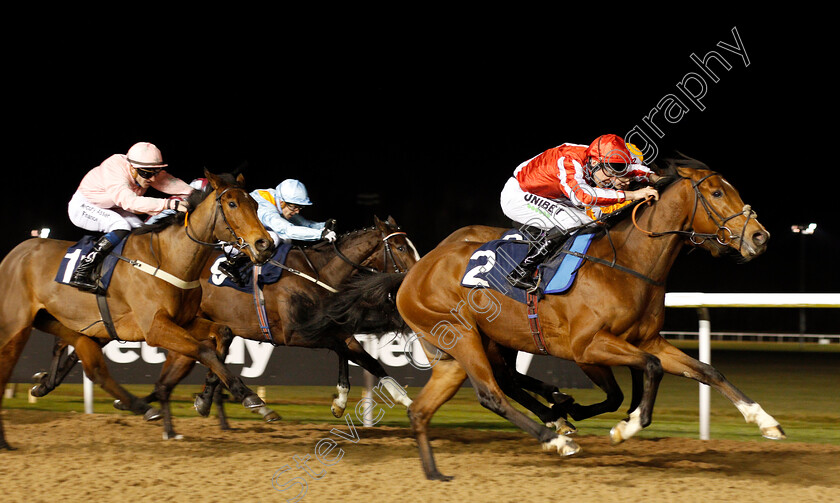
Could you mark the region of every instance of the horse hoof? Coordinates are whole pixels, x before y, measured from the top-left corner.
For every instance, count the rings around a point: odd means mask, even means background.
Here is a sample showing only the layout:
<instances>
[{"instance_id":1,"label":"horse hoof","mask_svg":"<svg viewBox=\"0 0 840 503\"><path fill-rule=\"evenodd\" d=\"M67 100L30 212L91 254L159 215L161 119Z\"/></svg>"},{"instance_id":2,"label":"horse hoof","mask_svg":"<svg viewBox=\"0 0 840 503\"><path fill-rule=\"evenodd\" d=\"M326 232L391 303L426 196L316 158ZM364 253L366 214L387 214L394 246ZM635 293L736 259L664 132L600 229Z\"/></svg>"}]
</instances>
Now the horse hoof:
<instances>
[{"instance_id":1,"label":"horse hoof","mask_svg":"<svg viewBox=\"0 0 840 503\"><path fill-rule=\"evenodd\" d=\"M637 433L642 430L640 419L640 411L638 408L631 412L627 420L622 420L610 430L611 444L616 445L632 437Z\"/></svg>"},{"instance_id":2,"label":"horse hoof","mask_svg":"<svg viewBox=\"0 0 840 503\"><path fill-rule=\"evenodd\" d=\"M334 401L331 407L332 414L337 418L341 418L344 412L345 412L345 408L343 407L338 406Z\"/></svg>"},{"instance_id":3,"label":"horse hoof","mask_svg":"<svg viewBox=\"0 0 840 503\"><path fill-rule=\"evenodd\" d=\"M204 399L201 395L197 395L194 402L194 407L201 417L206 417L209 415L212 402L211 400Z\"/></svg>"},{"instance_id":4,"label":"horse hoof","mask_svg":"<svg viewBox=\"0 0 840 503\"><path fill-rule=\"evenodd\" d=\"M281 420L282 418L279 414L273 411L270 412L270 413L264 416L264 420L268 423L276 422Z\"/></svg>"},{"instance_id":5,"label":"horse hoof","mask_svg":"<svg viewBox=\"0 0 840 503\"><path fill-rule=\"evenodd\" d=\"M40 382L42 379L48 375L48 373L44 371L42 371L34 374L31 379L34 381Z\"/></svg>"},{"instance_id":6,"label":"horse hoof","mask_svg":"<svg viewBox=\"0 0 840 503\"><path fill-rule=\"evenodd\" d=\"M151 406L143 415L143 419L146 421L156 421L162 419L162 414L160 410Z\"/></svg>"},{"instance_id":7,"label":"horse hoof","mask_svg":"<svg viewBox=\"0 0 840 503\"><path fill-rule=\"evenodd\" d=\"M573 424L562 418L558 418L557 420L550 422L546 423L546 426L550 428L555 428L556 432L563 435L572 435L576 434L577 430Z\"/></svg>"},{"instance_id":8,"label":"horse hoof","mask_svg":"<svg viewBox=\"0 0 840 503\"><path fill-rule=\"evenodd\" d=\"M170 434L168 432L164 432L163 435L163 439L166 440L181 440L184 438L183 435L178 434L174 433Z\"/></svg>"},{"instance_id":9,"label":"horse hoof","mask_svg":"<svg viewBox=\"0 0 840 503\"><path fill-rule=\"evenodd\" d=\"M116 399L118 400L114 400L113 405L115 409L125 411L130 410L130 407L126 404L121 401L122 400Z\"/></svg>"},{"instance_id":10,"label":"horse hoof","mask_svg":"<svg viewBox=\"0 0 840 503\"><path fill-rule=\"evenodd\" d=\"M47 393L43 384L36 384L30 388L30 394L35 397L42 397L46 395Z\"/></svg>"},{"instance_id":11,"label":"horse hoof","mask_svg":"<svg viewBox=\"0 0 840 503\"><path fill-rule=\"evenodd\" d=\"M261 407L266 406L264 402L258 395L254 394L245 397L242 402L242 404L245 408L252 409Z\"/></svg>"},{"instance_id":12,"label":"horse hoof","mask_svg":"<svg viewBox=\"0 0 840 503\"><path fill-rule=\"evenodd\" d=\"M434 473L428 474L427 475L427 479L431 480L435 480L445 482L451 481L454 477L455 476L451 476L443 475L442 473L435 471Z\"/></svg>"},{"instance_id":13,"label":"horse hoof","mask_svg":"<svg viewBox=\"0 0 840 503\"><path fill-rule=\"evenodd\" d=\"M580 451L580 446L572 440L562 435L559 435L552 440L541 444L544 451L556 450L563 457L574 455Z\"/></svg>"},{"instance_id":14,"label":"horse hoof","mask_svg":"<svg viewBox=\"0 0 840 503\"><path fill-rule=\"evenodd\" d=\"M773 440L779 440L786 439L786 436L781 426L779 425L770 427L766 427L761 429L762 435L765 438Z\"/></svg>"}]
</instances>

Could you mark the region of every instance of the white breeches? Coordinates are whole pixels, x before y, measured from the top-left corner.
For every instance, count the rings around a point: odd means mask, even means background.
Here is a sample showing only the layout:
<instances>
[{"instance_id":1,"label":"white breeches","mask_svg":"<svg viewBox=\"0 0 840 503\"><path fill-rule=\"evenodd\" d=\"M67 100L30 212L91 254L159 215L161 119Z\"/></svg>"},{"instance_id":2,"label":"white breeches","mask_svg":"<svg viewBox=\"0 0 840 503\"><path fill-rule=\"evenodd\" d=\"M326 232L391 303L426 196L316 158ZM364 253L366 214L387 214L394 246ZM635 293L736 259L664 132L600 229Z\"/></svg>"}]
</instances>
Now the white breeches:
<instances>
[{"instance_id":1,"label":"white breeches","mask_svg":"<svg viewBox=\"0 0 840 503\"><path fill-rule=\"evenodd\" d=\"M500 195L500 204L505 215L515 222L539 228L545 230L550 230L558 227L565 230L573 229L593 221L583 210L575 207L564 205L556 201L523 191L515 177L511 177L505 185Z\"/></svg>"},{"instance_id":2,"label":"white breeches","mask_svg":"<svg viewBox=\"0 0 840 503\"><path fill-rule=\"evenodd\" d=\"M109 232L120 229L129 230L142 226L144 222L136 215L120 208L110 209L101 208L92 204L77 191L71 199L68 205L68 214L72 223L88 231L101 232Z\"/></svg>"}]
</instances>

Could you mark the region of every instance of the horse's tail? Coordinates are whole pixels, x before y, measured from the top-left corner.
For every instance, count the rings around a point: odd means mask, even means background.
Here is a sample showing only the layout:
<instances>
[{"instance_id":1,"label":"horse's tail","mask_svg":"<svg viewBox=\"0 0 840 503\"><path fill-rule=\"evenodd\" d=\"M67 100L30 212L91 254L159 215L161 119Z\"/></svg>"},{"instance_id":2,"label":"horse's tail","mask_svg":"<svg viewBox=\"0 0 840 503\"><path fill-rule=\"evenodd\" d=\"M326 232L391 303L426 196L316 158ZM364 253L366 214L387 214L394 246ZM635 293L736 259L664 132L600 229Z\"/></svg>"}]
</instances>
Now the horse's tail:
<instances>
[{"instance_id":1,"label":"horse's tail","mask_svg":"<svg viewBox=\"0 0 840 503\"><path fill-rule=\"evenodd\" d=\"M293 310L289 327L305 339L316 340L336 330L349 334L371 334L380 335L391 332L403 333L409 331L408 327L397 310L395 302L397 290L404 280L406 273L378 273L360 275L344 284L338 292L317 301L299 294L292 300Z\"/></svg>"}]
</instances>

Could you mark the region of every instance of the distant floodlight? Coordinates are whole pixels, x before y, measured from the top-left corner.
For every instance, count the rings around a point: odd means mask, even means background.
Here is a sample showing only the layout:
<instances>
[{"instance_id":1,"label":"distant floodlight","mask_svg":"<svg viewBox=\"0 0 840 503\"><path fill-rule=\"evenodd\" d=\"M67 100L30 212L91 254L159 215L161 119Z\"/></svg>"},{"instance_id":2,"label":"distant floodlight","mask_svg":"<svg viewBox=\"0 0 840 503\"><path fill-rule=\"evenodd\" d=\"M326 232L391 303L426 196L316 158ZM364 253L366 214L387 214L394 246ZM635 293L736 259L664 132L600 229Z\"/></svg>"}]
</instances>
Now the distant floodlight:
<instances>
[{"instance_id":1,"label":"distant floodlight","mask_svg":"<svg viewBox=\"0 0 840 503\"><path fill-rule=\"evenodd\" d=\"M42 228L39 233L39 237L44 238L48 238L49 235L51 230L50 228Z\"/></svg>"},{"instance_id":2,"label":"distant floodlight","mask_svg":"<svg viewBox=\"0 0 840 503\"><path fill-rule=\"evenodd\" d=\"M817 227L817 223L811 223L806 226L804 225L792 225L791 228L792 232L798 234L800 233L804 235L809 235L813 234Z\"/></svg>"}]
</instances>

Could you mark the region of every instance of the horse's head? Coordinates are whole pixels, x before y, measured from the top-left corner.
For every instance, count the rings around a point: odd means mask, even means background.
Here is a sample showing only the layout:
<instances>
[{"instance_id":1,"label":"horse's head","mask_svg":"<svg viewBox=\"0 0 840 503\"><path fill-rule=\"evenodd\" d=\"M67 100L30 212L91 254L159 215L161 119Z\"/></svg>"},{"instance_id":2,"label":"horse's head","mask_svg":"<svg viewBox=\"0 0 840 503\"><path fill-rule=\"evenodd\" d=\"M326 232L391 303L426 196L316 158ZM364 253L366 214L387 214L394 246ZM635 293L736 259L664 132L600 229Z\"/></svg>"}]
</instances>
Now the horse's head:
<instances>
[{"instance_id":1,"label":"horse's head","mask_svg":"<svg viewBox=\"0 0 840 503\"><path fill-rule=\"evenodd\" d=\"M375 228L379 231L381 238L381 253L373 253L377 257L372 266L378 270L385 272L405 272L420 259L419 254L405 232L401 230L391 215L384 222L374 215Z\"/></svg>"},{"instance_id":2,"label":"horse's head","mask_svg":"<svg viewBox=\"0 0 840 503\"><path fill-rule=\"evenodd\" d=\"M691 244L707 249L714 257L729 253L737 254L742 261L748 261L763 253L766 249L770 234L757 219L756 214L749 205L745 204L736 189L718 173L710 170L703 164L691 159L668 160L672 172L678 179L673 185L686 184L689 201L692 205L687 223L688 238Z\"/></svg>"},{"instance_id":3,"label":"horse's head","mask_svg":"<svg viewBox=\"0 0 840 503\"><path fill-rule=\"evenodd\" d=\"M212 174L205 169L205 175L213 190L212 194L216 204L213 232L213 237L218 240L230 243L239 248L247 250L252 260L257 263L263 263L271 258L273 250L273 242L257 215L257 204L243 188L244 178L240 173L234 182L221 176Z\"/></svg>"},{"instance_id":4,"label":"horse's head","mask_svg":"<svg viewBox=\"0 0 840 503\"><path fill-rule=\"evenodd\" d=\"M401 230L390 215L387 220L383 221L374 216L374 227L359 230L340 236L336 244L339 255L343 260L348 261L358 268L372 272L405 272L418 261L420 257L413 244L408 238L405 232ZM349 260L346 255L358 257L356 262Z\"/></svg>"}]
</instances>

